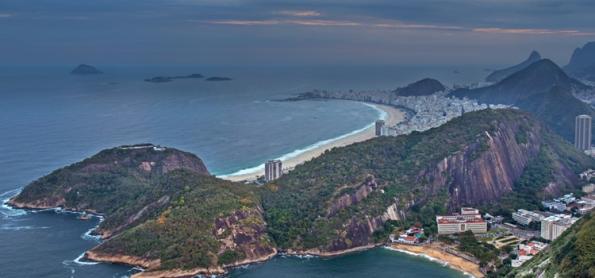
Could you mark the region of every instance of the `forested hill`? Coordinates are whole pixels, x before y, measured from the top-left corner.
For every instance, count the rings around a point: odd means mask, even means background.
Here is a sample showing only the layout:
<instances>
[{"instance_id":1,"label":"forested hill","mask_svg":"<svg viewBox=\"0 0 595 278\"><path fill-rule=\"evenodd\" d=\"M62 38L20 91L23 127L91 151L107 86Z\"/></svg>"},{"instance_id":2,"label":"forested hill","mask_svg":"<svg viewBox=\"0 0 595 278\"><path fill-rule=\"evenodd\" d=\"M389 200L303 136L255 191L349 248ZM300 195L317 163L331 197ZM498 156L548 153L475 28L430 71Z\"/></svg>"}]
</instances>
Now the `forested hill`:
<instances>
[{"instance_id":1,"label":"forested hill","mask_svg":"<svg viewBox=\"0 0 595 278\"><path fill-rule=\"evenodd\" d=\"M190 277L201 273L220 274L224 272L223 267L267 259L277 253L273 242L269 240L258 197L252 188L212 177L198 156L171 148L165 148L148 144L143 144L108 149L82 161L55 171L26 186L21 193L9 202L12 206L27 208L46 208L59 207L70 210L100 213L105 218L96 231L104 240L101 244L86 253L87 258L99 261L130 264L142 267L148 271L141 274L156 277Z\"/></svg>"},{"instance_id":2,"label":"forested hill","mask_svg":"<svg viewBox=\"0 0 595 278\"><path fill-rule=\"evenodd\" d=\"M430 231L435 230L434 215L454 210L464 205L482 205L488 209L509 211L522 207L536 207L543 196L572 190L577 181L576 172L595 166L593 160L576 150L527 114L517 110L488 110L464 114L442 126L422 133L416 132L406 136L383 137L329 151L320 157L297 167L279 180L266 185L262 199L269 233L281 248L307 251L311 253L331 252L368 245L385 238L386 225L398 223L404 226L418 220Z\"/></svg>"}]
</instances>

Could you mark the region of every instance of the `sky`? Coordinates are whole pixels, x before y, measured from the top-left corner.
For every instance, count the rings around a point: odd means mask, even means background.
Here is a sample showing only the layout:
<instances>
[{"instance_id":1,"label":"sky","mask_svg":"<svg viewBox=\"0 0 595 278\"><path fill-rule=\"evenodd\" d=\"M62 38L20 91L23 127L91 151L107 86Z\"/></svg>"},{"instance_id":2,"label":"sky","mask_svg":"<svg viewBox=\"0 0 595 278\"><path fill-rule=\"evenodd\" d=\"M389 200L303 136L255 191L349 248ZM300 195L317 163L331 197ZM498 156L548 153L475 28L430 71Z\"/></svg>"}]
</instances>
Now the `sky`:
<instances>
[{"instance_id":1,"label":"sky","mask_svg":"<svg viewBox=\"0 0 595 278\"><path fill-rule=\"evenodd\" d=\"M349 0L314 1L310 0L71 0L0 0L0 63L17 65L40 64L116 64L263 65L494 65L515 63L526 58L533 49L564 66L575 48L595 39L595 1L591 0L370 0L363 1Z\"/></svg>"}]
</instances>

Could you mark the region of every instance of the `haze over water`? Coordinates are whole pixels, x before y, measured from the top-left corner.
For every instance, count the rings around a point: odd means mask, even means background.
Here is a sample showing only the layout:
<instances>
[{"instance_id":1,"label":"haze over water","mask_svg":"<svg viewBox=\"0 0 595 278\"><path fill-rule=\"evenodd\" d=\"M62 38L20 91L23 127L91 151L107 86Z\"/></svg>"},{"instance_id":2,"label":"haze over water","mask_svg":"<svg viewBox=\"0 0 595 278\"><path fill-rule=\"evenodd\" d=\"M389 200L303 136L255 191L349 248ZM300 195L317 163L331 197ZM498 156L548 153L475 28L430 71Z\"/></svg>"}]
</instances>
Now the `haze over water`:
<instances>
[{"instance_id":1,"label":"haze over water","mask_svg":"<svg viewBox=\"0 0 595 278\"><path fill-rule=\"evenodd\" d=\"M447 84L479 80L484 73L482 69L461 67L435 68L366 67L284 68L129 67L99 66L106 74L95 76L70 76L70 66L45 66L41 67L0 67L1 100L0 105L0 193L3 200L15 194L19 188L52 171L90 156L102 149L127 144L148 142L176 148L194 153L201 157L213 175L227 174L259 165L265 161L321 141L337 137L368 125L378 117L378 111L360 103L343 101L272 102L310 89L392 89L424 77L437 77ZM27 212L0 207L0 277L121 277L129 274L130 267L102 264L82 264L72 262L86 250L96 245L97 241L84 235L99 220L79 221L74 214L47 212ZM435 263L385 250L377 250L329 260L286 258L277 258L267 263L234 271L231 276L246 277L292 277L303 272L312 277L347 274L393 277L394 271L383 271L379 268L395 269L403 277L415 277L427 272L444 277L455 277L461 274ZM207 76L228 76L235 79L229 82L208 82L201 80L180 80L159 84L144 82L144 78L162 75L184 75L199 72ZM366 260L372 264L355 264Z\"/></svg>"}]
</instances>

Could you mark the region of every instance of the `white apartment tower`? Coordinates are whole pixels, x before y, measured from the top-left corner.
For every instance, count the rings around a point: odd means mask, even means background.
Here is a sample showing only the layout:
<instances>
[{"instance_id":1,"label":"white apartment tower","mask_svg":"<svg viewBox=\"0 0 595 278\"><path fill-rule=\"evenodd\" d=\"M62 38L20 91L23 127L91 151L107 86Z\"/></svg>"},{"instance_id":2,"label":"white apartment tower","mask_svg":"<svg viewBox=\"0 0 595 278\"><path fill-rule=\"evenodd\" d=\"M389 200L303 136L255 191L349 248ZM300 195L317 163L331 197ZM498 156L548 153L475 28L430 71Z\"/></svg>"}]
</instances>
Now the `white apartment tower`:
<instances>
[{"instance_id":1,"label":"white apartment tower","mask_svg":"<svg viewBox=\"0 0 595 278\"><path fill-rule=\"evenodd\" d=\"M281 177L283 173L282 168L282 164L281 160L270 160L265 163L265 179L267 182L270 181L275 180Z\"/></svg>"},{"instance_id":2,"label":"white apartment tower","mask_svg":"<svg viewBox=\"0 0 595 278\"><path fill-rule=\"evenodd\" d=\"M375 123L375 135L378 136L382 136L383 134L383 132L382 131L385 126L385 121L383 120L377 120Z\"/></svg>"},{"instance_id":3,"label":"white apartment tower","mask_svg":"<svg viewBox=\"0 0 595 278\"><path fill-rule=\"evenodd\" d=\"M591 149L591 126L592 118L587 115L578 115L575 120L575 140L574 144L576 148L583 151Z\"/></svg>"}]
</instances>

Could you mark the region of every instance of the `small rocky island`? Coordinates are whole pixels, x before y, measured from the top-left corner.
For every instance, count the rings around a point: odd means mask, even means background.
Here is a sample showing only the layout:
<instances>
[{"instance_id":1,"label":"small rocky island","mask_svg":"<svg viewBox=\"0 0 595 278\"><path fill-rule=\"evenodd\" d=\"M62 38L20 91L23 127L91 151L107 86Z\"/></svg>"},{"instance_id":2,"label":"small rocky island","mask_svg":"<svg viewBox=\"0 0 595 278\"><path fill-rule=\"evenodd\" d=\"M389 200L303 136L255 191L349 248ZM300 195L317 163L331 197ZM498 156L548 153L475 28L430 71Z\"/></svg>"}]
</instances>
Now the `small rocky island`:
<instances>
[{"instance_id":1,"label":"small rocky island","mask_svg":"<svg viewBox=\"0 0 595 278\"><path fill-rule=\"evenodd\" d=\"M102 74L103 72L99 70L95 67L90 65L85 64L81 64L79 65L71 71L71 74L76 75L87 75Z\"/></svg>"},{"instance_id":2,"label":"small rocky island","mask_svg":"<svg viewBox=\"0 0 595 278\"><path fill-rule=\"evenodd\" d=\"M223 77L213 76L215 77L210 77L205 80L208 81L230 81L233 79L228 77Z\"/></svg>"},{"instance_id":3,"label":"small rocky island","mask_svg":"<svg viewBox=\"0 0 595 278\"><path fill-rule=\"evenodd\" d=\"M164 83L173 81L177 79L199 79L203 78L203 75L194 73L196 74L192 74L184 76L158 76L150 78L145 79L144 81L148 82L157 83Z\"/></svg>"}]
</instances>

